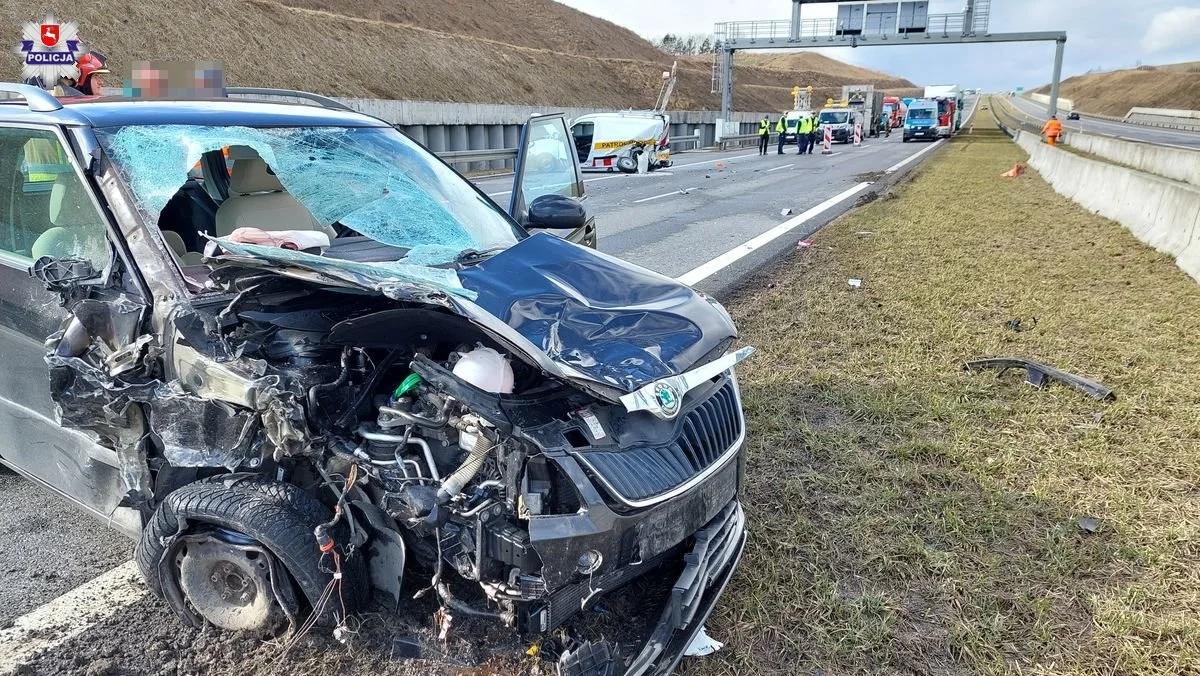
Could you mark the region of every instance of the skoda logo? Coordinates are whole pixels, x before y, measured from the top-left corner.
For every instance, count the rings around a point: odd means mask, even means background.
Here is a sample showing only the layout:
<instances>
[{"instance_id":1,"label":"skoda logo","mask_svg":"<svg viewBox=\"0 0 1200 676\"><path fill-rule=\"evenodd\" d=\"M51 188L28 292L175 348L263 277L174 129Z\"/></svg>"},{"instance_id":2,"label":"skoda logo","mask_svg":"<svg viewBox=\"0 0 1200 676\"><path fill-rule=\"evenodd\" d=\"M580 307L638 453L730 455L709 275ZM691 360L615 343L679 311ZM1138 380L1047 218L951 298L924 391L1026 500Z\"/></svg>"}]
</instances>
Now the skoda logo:
<instances>
[{"instance_id":1,"label":"skoda logo","mask_svg":"<svg viewBox=\"0 0 1200 676\"><path fill-rule=\"evenodd\" d=\"M655 399L662 413L669 418L675 416L678 412L681 398L676 388L668 383L657 383L655 386Z\"/></svg>"}]
</instances>

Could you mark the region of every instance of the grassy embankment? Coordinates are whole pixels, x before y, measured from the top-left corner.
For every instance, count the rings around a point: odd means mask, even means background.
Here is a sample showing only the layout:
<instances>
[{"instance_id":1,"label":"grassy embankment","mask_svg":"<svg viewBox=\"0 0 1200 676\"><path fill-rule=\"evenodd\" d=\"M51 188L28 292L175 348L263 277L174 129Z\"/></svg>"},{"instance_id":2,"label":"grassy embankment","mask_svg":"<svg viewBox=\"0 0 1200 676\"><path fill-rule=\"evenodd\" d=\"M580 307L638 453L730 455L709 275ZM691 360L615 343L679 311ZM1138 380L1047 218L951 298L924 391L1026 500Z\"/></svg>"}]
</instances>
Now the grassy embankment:
<instances>
[{"instance_id":1,"label":"grassy embankment","mask_svg":"<svg viewBox=\"0 0 1200 676\"><path fill-rule=\"evenodd\" d=\"M751 539L743 564L708 627L728 647L717 655L685 662L685 674L1020 673L1182 674L1200 672L1200 395L1200 286L1117 224L1090 214L1057 194L1033 172L1017 180L998 176L1027 157L982 114L973 135L961 135L923 166L914 180L821 231L814 248L798 253L731 303L746 341L761 350L741 372L749 419L750 477L746 491ZM1098 402L1058 384L1038 392L1017 375L967 374L962 361L992 355L1028 356L1099 381L1116 391L1116 402ZM1005 325L1018 317L1030 330L1015 332ZM1080 528L1085 516L1096 519L1097 533ZM849 288L848 278L862 278L862 289Z\"/></svg>"}]
</instances>

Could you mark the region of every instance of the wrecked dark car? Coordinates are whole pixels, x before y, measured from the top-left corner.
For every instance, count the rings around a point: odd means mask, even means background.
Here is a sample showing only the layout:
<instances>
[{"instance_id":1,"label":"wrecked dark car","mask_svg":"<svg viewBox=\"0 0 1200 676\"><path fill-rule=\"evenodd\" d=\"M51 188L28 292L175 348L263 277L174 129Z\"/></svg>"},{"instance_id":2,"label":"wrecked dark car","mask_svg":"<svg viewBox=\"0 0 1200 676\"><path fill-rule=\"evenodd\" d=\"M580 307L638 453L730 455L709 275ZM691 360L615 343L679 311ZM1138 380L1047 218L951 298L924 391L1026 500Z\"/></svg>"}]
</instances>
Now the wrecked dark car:
<instances>
[{"instance_id":1,"label":"wrecked dark car","mask_svg":"<svg viewBox=\"0 0 1200 676\"><path fill-rule=\"evenodd\" d=\"M445 612L489 617L526 637L554 631L615 590L648 576L667 576L668 595L636 645L609 646L600 635L568 647L557 662L563 673L668 673L701 628L741 556L745 535L738 495L744 471L744 423L734 368L753 348L735 348L736 328L720 304L669 278L597 252L577 164L562 116L536 116L525 126L507 212L421 146L379 119L331 107L241 99L175 101L98 98L64 105L38 90L3 84L15 99L0 103L3 309L2 462L59 493L136 539L136 560L150 589L188 623L275 635L324 621L336 635L373 594L402 609L414 586L437 597ZM530 153L534 138L541 147L560 139L561 152Z\"/></svg>"}]
</instances>

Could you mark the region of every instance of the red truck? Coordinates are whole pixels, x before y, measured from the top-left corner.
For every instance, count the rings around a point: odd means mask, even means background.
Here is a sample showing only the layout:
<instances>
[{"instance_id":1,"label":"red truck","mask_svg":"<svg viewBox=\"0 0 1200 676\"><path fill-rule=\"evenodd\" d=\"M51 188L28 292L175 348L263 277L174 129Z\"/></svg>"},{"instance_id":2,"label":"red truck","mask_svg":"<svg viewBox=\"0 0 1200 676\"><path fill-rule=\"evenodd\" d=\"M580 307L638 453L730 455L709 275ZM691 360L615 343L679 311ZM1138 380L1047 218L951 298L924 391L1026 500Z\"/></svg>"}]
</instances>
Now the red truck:
<instances>
[{"instance_id":1,"label":"red truck","mask_svg":"<svg viewBox=\"0 0 1200 676\"><path fill-rule=\"evenodd\" d=\"M889 127L893 129L902 127L904 123L906 112L906 107L899 97L884 97L884 110L888 123Z\"/></svg>"}]
</instances>

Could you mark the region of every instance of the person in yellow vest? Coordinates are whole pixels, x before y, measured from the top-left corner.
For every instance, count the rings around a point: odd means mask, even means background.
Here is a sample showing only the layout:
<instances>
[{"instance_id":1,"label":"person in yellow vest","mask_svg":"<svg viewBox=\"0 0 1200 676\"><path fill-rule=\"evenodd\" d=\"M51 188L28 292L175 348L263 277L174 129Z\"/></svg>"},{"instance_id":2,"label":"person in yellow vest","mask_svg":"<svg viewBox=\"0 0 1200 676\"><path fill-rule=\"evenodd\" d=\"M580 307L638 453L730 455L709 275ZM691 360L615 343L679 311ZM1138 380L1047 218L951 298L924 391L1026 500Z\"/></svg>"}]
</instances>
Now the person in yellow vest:
<instances>
[{"instance_id":1,"label":"person in yellow vest","mask_svg":"<svg viewBox=\"0 0 1200 676\"><path fill-rule=\"evenodd\" d=\"M787 129L787 124L786 113L779 118L776 124L776 131L778 135L777 154L783 154L783 147L785 143L785 136Z\"/></svg>"},{"instance_id":2,"label":"person in yellow vest","mask_svg":"<svg viewBox=\"0 0 1200 676\"><path fill-rule=\"evenodd\" d=\"M769 116L764 115L763 119L760 123L758 132L759 136L759 152L760 156L766 156L769 145L769 137L770 131L769 120Z\"/></svg>"},{"instance_id":3,"label":"person in yellow vest","mask_svg":"<svg viewBox=\"0 0 1200 676\"><path fill-rule=\"evenodd\" d=\"M810 139L812 128L812 118L806 115L799 119L797 128L798 144L798 154L802 155L806 153Z\"/></svg>"}]
</instances>

